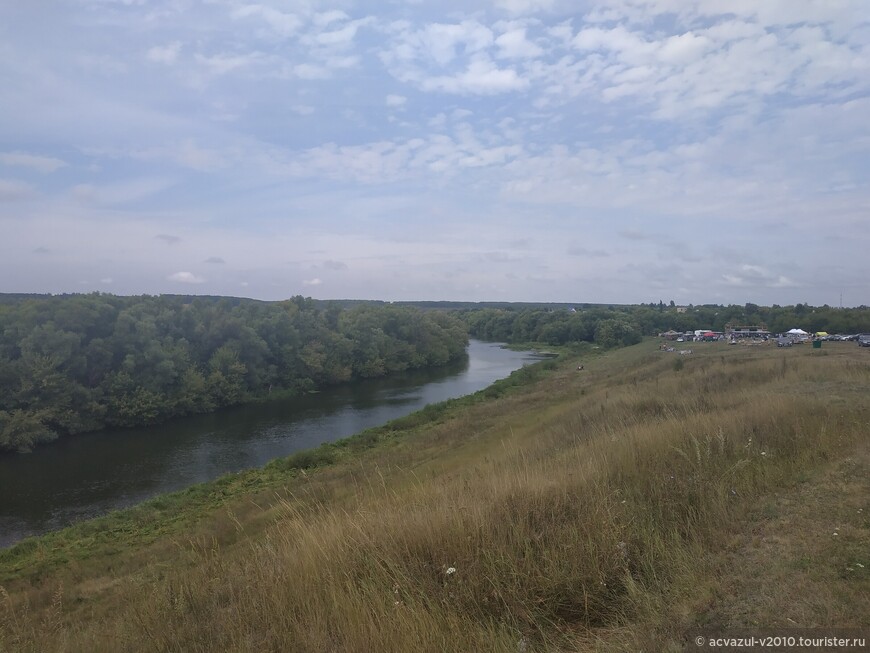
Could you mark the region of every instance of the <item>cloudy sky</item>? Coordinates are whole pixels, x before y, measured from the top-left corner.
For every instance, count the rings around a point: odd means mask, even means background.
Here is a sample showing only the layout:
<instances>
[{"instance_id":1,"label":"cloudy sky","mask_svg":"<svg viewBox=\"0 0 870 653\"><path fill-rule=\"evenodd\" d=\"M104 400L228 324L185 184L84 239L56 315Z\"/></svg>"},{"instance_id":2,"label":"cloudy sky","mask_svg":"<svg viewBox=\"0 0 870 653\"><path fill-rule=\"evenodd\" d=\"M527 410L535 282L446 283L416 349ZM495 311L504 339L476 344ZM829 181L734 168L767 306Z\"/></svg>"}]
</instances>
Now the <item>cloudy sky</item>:
<instances>
[{"instance_id":1,"label":"cloudy sky","mask_svg":"<svg viewBox=\"0 0 870 653\"><path fill-rule=\"evenodd\" d=\"M866 0L488 0L31 0L0 3L0 292L196 293L276 299L289 297L515 301L836 304L870 304L870 11Z\"/></svg>"}]
</instances>

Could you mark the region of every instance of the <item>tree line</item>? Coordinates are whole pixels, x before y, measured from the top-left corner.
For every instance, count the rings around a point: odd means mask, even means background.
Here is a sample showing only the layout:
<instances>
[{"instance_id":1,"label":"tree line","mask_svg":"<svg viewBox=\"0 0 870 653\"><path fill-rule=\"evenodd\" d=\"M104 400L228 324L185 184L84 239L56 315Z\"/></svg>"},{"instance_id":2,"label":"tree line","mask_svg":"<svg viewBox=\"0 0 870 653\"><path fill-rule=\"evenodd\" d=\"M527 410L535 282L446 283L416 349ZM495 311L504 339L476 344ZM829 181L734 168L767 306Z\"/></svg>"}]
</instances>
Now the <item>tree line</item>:
<instances>
[{"instance_id":1,"label":"tree line","mask_svg":"<svg viewBox=\"0 0 870 653\"><path fill-rule=\"evenodd\" d=\"M752 303L741 305L710 305L686 306L684 312L677 312L676 307L657 306L652 304L637 307L653 330L665 331L672 328L677 331L691 331L699 329L725 330L726 325L765 325L771 333L783 333L793 328L800 328L812 333L824 331L834 334L856 334L870 331L870 307L838 308L827 305L813 306L805 303L783 306L777 305L763 306Z\"/></svg>"},{"instance_id":2,"label":"tree line","mask_svg":"<svg viewBox=\"0 0 870 653\"><path fill-rule=\"evenodd\" d=\"M518 310L493 308L466 311L461 313L471 335L482 339L518 343L540 343L552 345L562 345L574 342L595 342L606 348L635 344L642 339L642 331L633 316L631 308L626 307L621 309L598 308L565 310L527 309Z\"/></svg>"},{"instance_id":3,"label":"tree line","mask_svg":"<svg viewBox=\"0 0 870 653\"><path fill-rule=\"evenodd\" d=\"M205 412L279 393L298 394L354 379L378 377L409 369L441 365L465 355L468 336L465 325L453 314L380 304L362 304L351 307L299 297L280 302L175 296L122 297L103 294L4 298L0 303L0 450L26 451L55 437L110 427L129 427L155 423L172 417Z\"/></svg>"},{"instance_id":4,"label":"tree line","mask_svg":"<svg viewBox=\"0 0 870 653\"><path fill-rule=\"evenodd\" d=\"M155 423L176 416L200 413L280 393L298 394L354 379L377 377L409 369L441 365L464 355L468 335L491 341L559 345L590 341L607 348L630 345L665 330L725 329L725 325L764 325L774 333L794 328L835 333L870 332L870 308L838 309L827 306L702 305L679 308L662 302L629 306L435 303L400 305L378 302L320 302L299 296L280 303L217 297L158 296L127 297L92 295L0 295L0 450L25 450L63 434Z\"/></svg>"},{"instance_id":5,"label":"tree line","mask_svg":"<svg viewBox=\"0 0 870 653\"><path fill-rule=\"evenodd\" d=\"M563 345L575 342L593 342L604 347L626 346L639 342L643 336L654 335L672 329L682 332L704 329L724 331L727 326L766 326L769 331L779 334L797 326L809 332L826 331L830 333L847 334L870 332L870 307L840 309L828 306L814 307L804 304L765 307L749 303L742 305L708 305L680 307L659 303L625 306L609 306L578 304L574 306L544 309L519 305L512 307L467 309L460 312L472 337L514 343L541 343L551 345Z\"/></svg>"}]
</instances>

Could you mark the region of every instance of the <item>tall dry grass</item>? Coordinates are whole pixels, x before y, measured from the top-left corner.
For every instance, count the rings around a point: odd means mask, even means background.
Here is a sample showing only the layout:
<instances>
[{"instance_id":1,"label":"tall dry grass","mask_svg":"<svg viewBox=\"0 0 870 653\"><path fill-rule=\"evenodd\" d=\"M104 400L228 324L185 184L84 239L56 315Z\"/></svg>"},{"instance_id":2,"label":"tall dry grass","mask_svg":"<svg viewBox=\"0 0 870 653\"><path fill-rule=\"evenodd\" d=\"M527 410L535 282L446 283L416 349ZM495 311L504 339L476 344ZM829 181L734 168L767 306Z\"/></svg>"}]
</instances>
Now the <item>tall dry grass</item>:
<instances>
[{"instance_id":1,"label":"tall dry grass","mask_svg":"<svg viewBox=\"0 0 870 653\"><path fill-rule=\"evenodd\" d=\"M546 651L594 649L659 648L670 634L661 622L673 598L703 573L700 552L717 547L729 527L759 496L793 481L801 472L842 455L866 434L870 366L844 357L779 356L723 350L721 354L696 357L677 371L669 358L623 352L584 377L563 372L551 381L548 409L536 415L524 400L503 401L501 420L488 427L488 447L443 452L451 464L432 470L402 453L403 470L386 474L378 467L345 478L341 501L321 491L293 493L280 501L277 522L263 534L226 548L207 538L183 543L173 561L125 579L112 606L90 615L87 608L64 612L62 596L23 599L0 594L0 646L3 650L260 651ZM850 400L833 403L811 391L820 384Z\"/></svg>"}]
</instances>

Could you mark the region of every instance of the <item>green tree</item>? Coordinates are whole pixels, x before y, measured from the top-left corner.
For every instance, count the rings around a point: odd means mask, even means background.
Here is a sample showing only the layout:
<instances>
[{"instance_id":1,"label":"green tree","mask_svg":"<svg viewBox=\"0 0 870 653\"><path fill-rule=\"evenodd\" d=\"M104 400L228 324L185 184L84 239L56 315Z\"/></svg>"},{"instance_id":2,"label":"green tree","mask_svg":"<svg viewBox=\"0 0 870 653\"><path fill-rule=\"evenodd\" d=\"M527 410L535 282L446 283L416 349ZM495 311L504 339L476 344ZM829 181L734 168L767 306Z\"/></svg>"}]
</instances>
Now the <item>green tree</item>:
<instances>
[{"instance_id":1,"label":"green tree","mask_svg":"<svg viewBox=\"0 0 870 653\"><path fill-rule=\"evenodd\" d=\"M637 329L631 324L625 321L617 319L606 319L598 323L595 332L595 342L603 347L608 348L631 345L641 341L641 336Z\"/></svg>"}]
</instances>

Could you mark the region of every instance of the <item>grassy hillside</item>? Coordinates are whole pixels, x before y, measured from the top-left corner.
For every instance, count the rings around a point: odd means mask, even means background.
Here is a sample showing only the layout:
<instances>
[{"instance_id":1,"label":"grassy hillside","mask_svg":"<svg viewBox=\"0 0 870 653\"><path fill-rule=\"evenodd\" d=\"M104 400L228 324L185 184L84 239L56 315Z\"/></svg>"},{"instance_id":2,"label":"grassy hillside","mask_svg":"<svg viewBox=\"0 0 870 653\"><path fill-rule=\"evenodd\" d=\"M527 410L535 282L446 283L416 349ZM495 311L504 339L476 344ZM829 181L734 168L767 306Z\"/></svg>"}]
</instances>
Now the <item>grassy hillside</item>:
<instances>
[{"instance_id":1,"label":"grassy hillside","mask_svg":"<svg viewBox=\"0 0 870 653\"><path fill-rule=\"evenodd\" d=\"M26 543L0 554L0 650L145 651L470 651L679 650L693 630L767 626L870 626L870 481L870 356L850 343L836 343L821 350L695 344L692 357L656 351L657 342L646 343L581 361L567 357L544 373L522 372L529 384L503 383L470 399L435 408L347 442L155 501L143 507Z\"/></svg>"}]
</instances>

